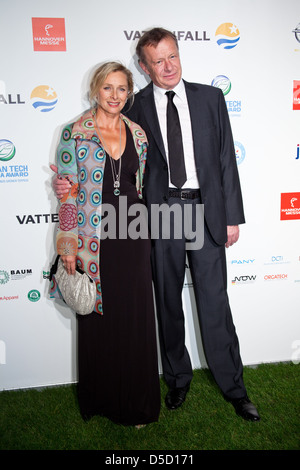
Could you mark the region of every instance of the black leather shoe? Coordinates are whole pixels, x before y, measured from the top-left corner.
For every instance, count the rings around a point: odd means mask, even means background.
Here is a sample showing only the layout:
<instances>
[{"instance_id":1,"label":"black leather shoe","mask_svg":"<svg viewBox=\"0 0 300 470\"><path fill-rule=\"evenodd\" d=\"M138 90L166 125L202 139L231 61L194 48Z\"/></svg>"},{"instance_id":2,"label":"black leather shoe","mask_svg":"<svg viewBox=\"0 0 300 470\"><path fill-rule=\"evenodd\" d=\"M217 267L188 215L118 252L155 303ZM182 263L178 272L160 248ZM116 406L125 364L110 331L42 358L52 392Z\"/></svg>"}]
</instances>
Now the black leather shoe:
<instances>
[{"instance_id":1,"label":"black leather shoe","mask_svg":"<svg viewBox=\"0 0 300 470\"><path fill-rule=\"evenodd\" d=\"M244 419L250 421L259 421L260 417L256 408L253 404L249 399L248 397L244 397L246 398L236 399L230 399L229 401L231 402L235 409L236 413Z\"/></svg>"},{"instance_id":2,"label":"black leather shoe","mask_svg":"<svg viewBox=\"0 0 300 470\"><path fill-rule=\"evenodd\" d=\"M187 392L189 391L190 386L189 384L184 387L170 389L166 396L165 401L166 405L168 409L172 410L176 409L182 405L185 400Z\"/></svg>"}]
</instances>

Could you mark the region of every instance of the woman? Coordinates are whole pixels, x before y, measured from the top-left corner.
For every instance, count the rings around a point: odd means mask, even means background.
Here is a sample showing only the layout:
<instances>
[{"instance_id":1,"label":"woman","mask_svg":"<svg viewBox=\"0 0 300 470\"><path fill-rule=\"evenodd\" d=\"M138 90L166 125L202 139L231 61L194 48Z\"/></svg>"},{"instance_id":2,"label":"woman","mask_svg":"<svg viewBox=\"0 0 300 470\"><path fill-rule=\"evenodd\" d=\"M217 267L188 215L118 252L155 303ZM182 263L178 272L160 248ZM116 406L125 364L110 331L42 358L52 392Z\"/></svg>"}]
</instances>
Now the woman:
<instances>
[{"instance_id":1,"label":"woman","mask_svg":"<svg viewBox=\"0 0 300 470\"><path fill-rule=\"evenodd\" d=\"M74 273L76 263L95 280L97 287L97 300L93 312L85 316L78 315L78 366L79 372L78 397L81 414L85 420L98 414L124 425L139 425L157 421L160 407L160 397L150 259L150 240L146 237L139 238L124 236L124 226L118 237L119 218L132 222L133 217L125 217L123 212L119 214L119 204L123 195L129 209L134 205L143 209L142 190L147 148L147 141L144 131L120 113L128 100L133 99L133 82L131 72L119 63L109 62L99 67L94 73L90 86L90 100L96 104L78 120L63 130L57 154L58 173L69 180L72 186L68 194L60 200L59 225L57 236L57 250L69 275ZM105 205L110 215L115 214L113 219L102 213L103 225L106 216L106 233L100 233L101 208Z\"/></svg>"}]
</instances>

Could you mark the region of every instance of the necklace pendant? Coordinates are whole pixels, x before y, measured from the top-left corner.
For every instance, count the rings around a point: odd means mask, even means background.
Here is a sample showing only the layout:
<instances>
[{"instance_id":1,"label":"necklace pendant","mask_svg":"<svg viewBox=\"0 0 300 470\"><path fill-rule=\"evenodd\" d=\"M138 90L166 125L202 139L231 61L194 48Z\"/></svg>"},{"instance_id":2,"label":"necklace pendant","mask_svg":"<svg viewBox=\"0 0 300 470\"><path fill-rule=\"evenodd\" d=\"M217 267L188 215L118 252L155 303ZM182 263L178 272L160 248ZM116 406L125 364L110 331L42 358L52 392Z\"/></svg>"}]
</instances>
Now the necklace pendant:
<instances>
[{"instance_id":1,"label":"necklace pendant","mask_svg":"<svg viewBox=\"0 0 300 470\"><path fill-rule=\"evenodd\" d=\"M120 195L120 190L119 189L115 189L114 192L115 195L118 196Z\"/></svg>"},{"instance_id":2,"label":"necklace pendant","mask_svg":"<svg viewBox=\"0 0 300 470\"><path fill-rule=\"evenodd\" d=\"M119 181L115 181L114 184L114 188L119 188L120 186L120 182Z\"/></svg>"}]
</instances>

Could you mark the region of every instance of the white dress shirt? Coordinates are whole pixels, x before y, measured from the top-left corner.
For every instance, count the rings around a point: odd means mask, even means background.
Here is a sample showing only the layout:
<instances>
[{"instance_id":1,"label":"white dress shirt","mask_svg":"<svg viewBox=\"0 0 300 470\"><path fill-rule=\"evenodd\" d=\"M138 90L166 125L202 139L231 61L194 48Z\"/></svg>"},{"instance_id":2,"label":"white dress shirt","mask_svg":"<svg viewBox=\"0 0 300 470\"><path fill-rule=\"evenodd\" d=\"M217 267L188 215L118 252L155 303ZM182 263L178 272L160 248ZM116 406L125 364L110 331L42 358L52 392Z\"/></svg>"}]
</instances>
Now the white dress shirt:
<instances>
[{"instance_id":1,"label":"white dress shirt","mask_svg":"<svg viewBox=\"0 0 300 470\"><path fill-rule=\"evenodd\" d=\"M182 134L187 180L183 186L183 189L199 189L199 184L196 172L193 144L191 122L189 110L184 83L183 83L182 79L177 86L173 90L175 94L173 101L176 106L178 111ZM153 84L154 94L154 98L165 149L165 152L168 160L167 126L167 119L166 115L167 109L167 103L168 99L165 93L167 90L160 88ZM169 187L173 188L174 186L170 180L170 171L169 173Z\"/></svg>"}]
</instances>

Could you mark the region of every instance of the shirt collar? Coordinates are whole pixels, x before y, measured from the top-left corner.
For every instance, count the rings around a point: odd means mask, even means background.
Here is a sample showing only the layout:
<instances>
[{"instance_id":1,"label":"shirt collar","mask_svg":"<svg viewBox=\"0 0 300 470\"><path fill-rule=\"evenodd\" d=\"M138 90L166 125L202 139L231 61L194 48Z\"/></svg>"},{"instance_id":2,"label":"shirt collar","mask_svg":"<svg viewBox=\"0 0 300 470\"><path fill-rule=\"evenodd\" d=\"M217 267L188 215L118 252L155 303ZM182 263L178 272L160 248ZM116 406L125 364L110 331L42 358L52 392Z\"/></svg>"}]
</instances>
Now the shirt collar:
<instances>
[{"instance_id":1,"label":"shirt collar","mask_svg":"<svg viewBox=\"0 0 300 470\"><path fill-rule=\"evenodd\" d=\"M182 78L179 83L172 89L181 100L184 100L186 95L185 92L185 88ZM167 90L159 87L157 85L153 84L154 96L156 101L158 102L164 97Z\"/></svg>"}]
</instances>

